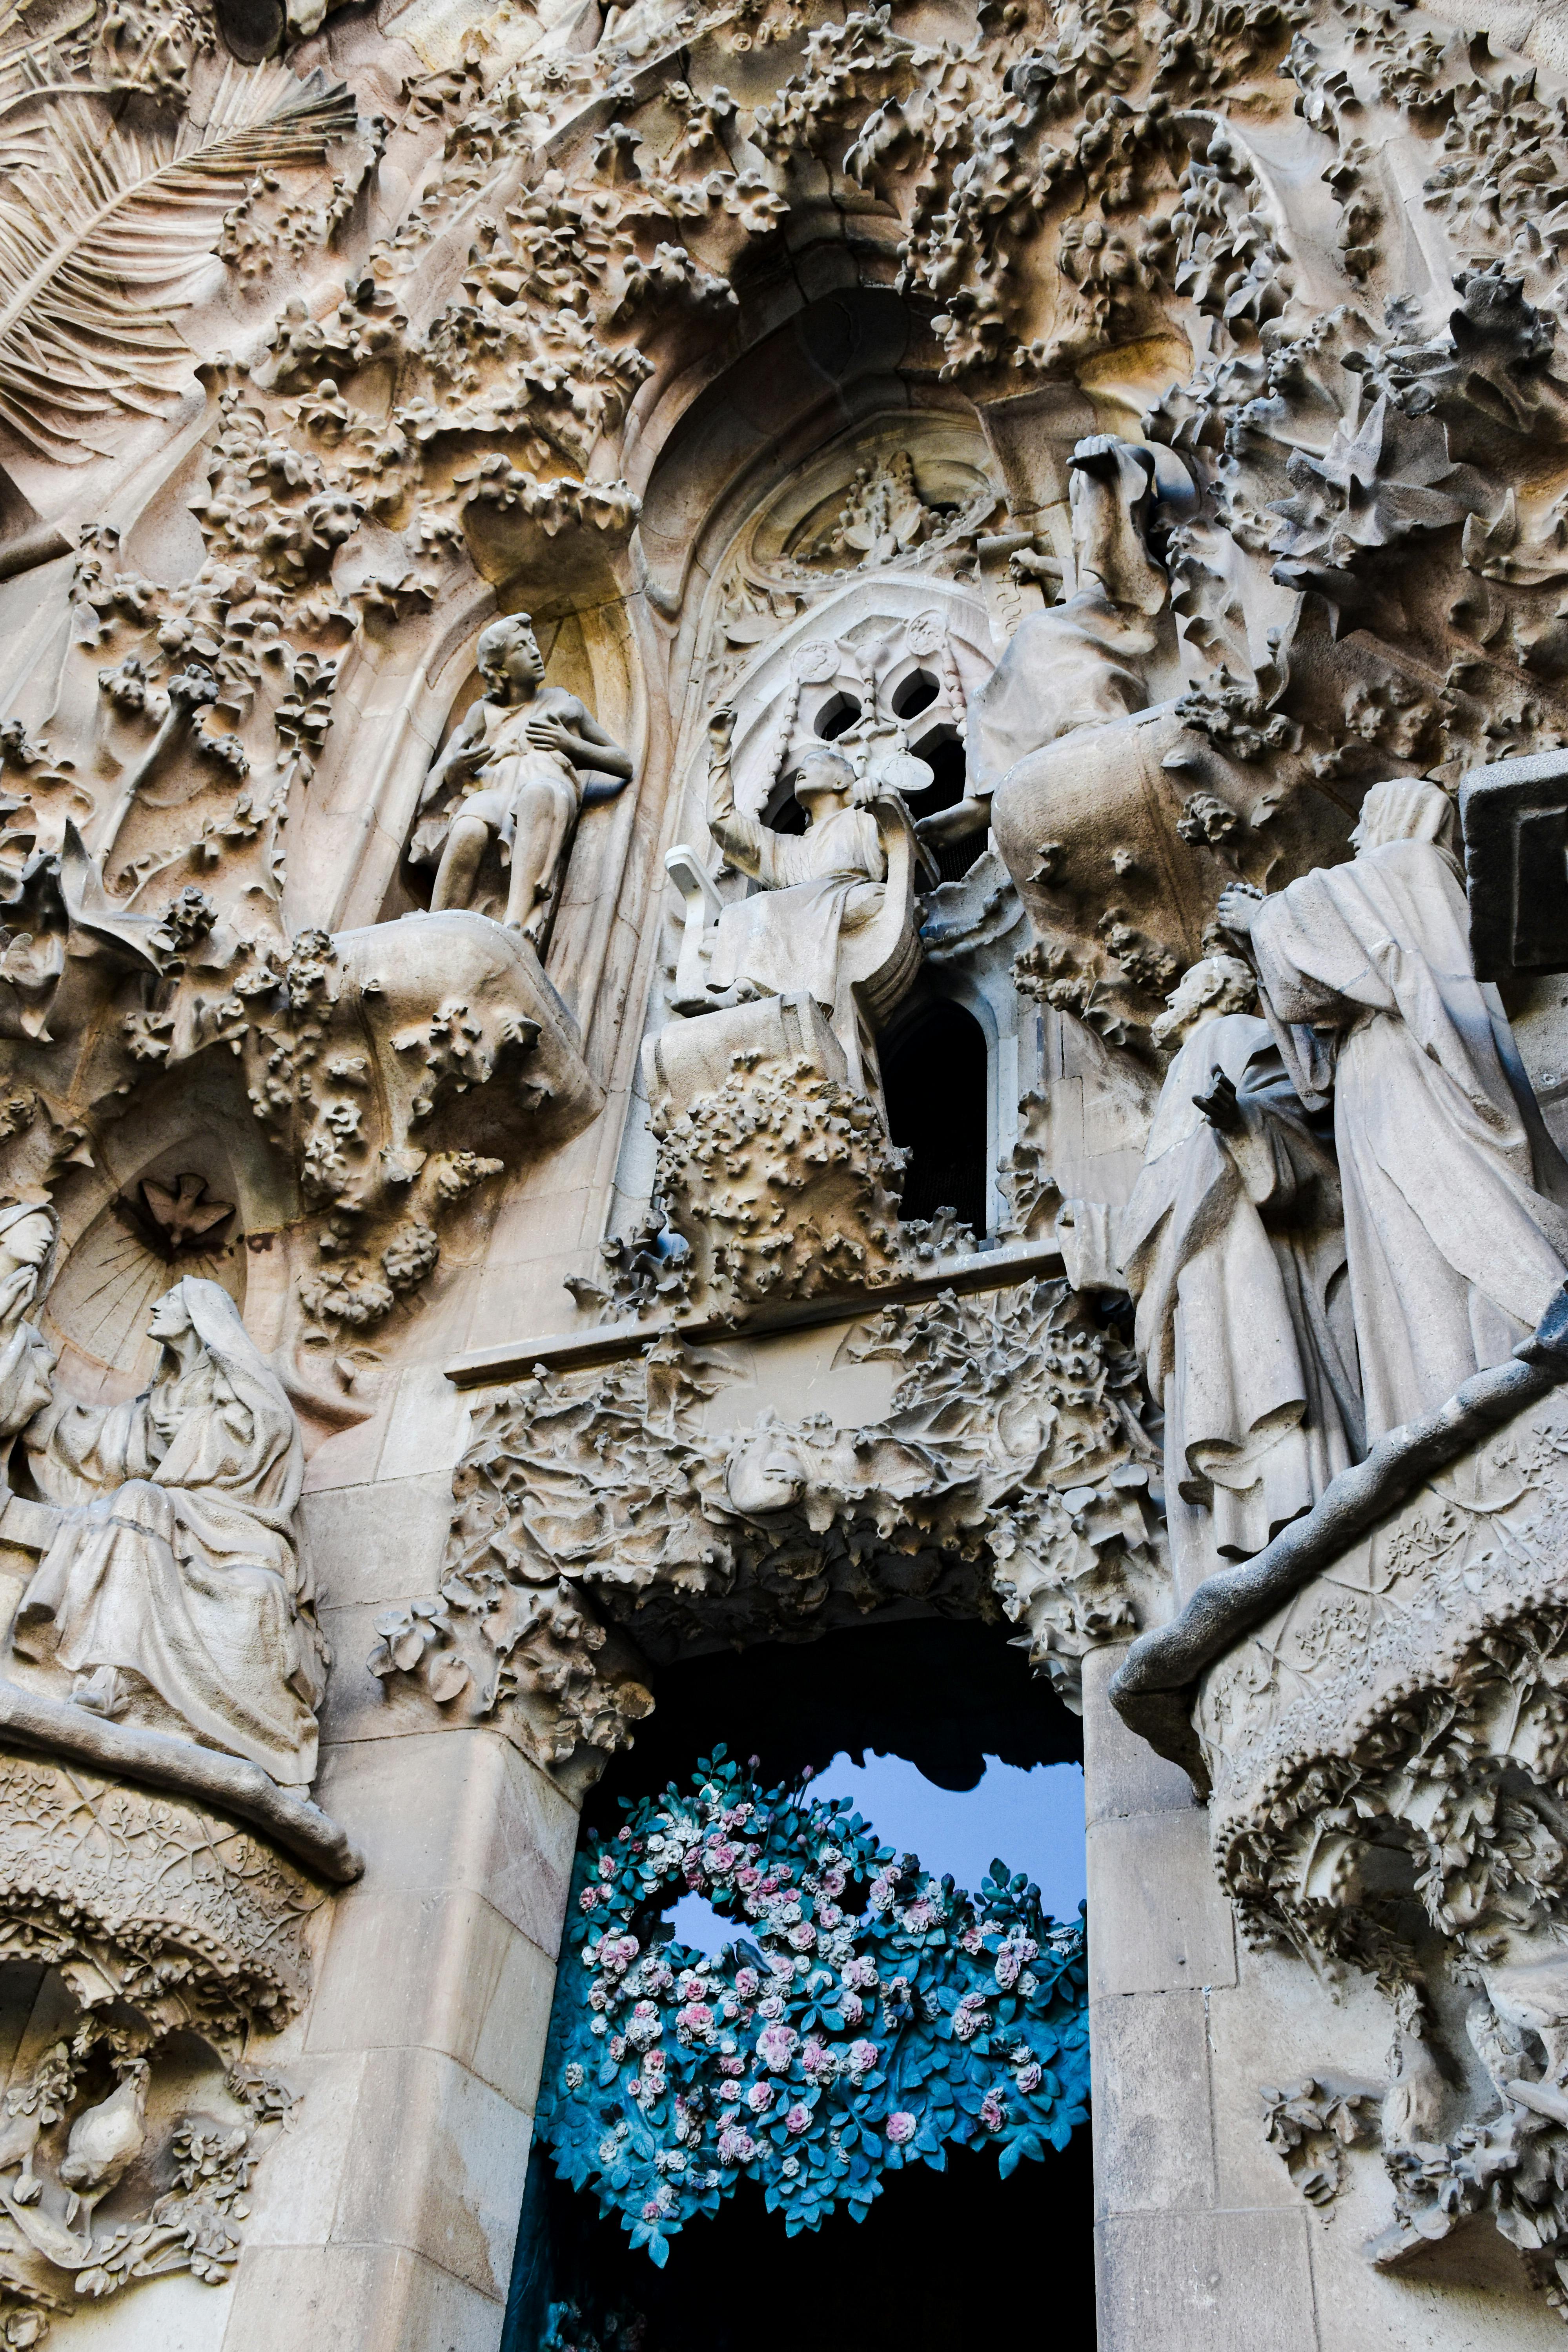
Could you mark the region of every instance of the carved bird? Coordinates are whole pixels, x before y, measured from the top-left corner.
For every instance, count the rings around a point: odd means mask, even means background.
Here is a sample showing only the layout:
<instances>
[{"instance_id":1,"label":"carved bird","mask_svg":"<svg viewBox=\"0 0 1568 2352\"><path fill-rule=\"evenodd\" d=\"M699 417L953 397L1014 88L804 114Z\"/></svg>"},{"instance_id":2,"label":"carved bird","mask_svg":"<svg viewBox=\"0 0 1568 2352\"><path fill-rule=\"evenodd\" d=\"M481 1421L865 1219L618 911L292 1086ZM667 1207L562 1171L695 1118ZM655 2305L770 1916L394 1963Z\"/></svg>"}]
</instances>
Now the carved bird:
<instances>
[{"instance_id":1,"label":"carved bird","mask_svg":"<svg viewBox=\"0 0 1568 2352\"><path fill-rule=\"evenodd\" d=\"M71 2127L66 2156L59 2168L59 2179L70 2193L66 2220L74 2223L79 2209L89 2217L97 2203L114 2188L141 2151L146 2137L145 2110L149 2067L144 2059L128 2061L116 2088L107 2100L79 2115Z\"/></svg>"}]
</instances>

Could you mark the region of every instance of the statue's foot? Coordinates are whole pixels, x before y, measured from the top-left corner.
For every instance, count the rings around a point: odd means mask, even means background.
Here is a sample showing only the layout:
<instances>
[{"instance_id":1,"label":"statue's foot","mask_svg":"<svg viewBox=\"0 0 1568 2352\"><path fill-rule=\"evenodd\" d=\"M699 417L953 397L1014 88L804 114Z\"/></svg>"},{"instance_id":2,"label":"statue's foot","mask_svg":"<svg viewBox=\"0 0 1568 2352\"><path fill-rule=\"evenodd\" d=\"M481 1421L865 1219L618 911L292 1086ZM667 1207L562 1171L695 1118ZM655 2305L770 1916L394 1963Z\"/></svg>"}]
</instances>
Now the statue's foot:
<instances>
[{"instance_id":1,"label":"statue's foot","mask_svg":"<svg viewBox=\"0 0 1568 2352\"><path fill-rule=\"evenodd\" d=\"M112 1718L123 1705L118 1671L111 1667L100 1667L89 1676L79 1677L70 1693L70 1703L106 1718Z\"/></svg>"}]
</instances>

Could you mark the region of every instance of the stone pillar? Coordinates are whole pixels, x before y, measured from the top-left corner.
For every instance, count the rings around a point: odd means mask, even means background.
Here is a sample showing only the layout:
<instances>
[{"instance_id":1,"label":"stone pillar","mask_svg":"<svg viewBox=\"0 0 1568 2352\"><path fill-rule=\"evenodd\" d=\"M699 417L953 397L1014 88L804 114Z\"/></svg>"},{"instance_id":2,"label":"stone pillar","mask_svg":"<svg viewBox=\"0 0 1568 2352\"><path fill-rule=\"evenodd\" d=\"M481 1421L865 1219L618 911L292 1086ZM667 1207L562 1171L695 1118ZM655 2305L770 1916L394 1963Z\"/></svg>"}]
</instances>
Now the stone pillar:
<instances>
[{"instance_id":1,"label":"stone pillar","mask_svg":"<svg viewBox=\"0 0 1568 2352\"><path fill-rule=\"evenodd\" d=\"M316 1457L303 1514L335 1660L317 1797L364 1850L366 1874L323 1913L313 1999L288 2032L254 2052L301 2096L297 2123L259 2169L222 2352L273 2352L279 2344L331 2346L332 2352L494 2352L500 2336L578 1818L574 1805L498 1731L442 1727L426 1705L390 1696L363 1665L382 1608L434 1591L450 1512L451 1467L467 1418L452 1391L425 1368L409 1373L391 1414L327 1444Z\"/></svg>"},{"instance_id":2,"label":"stone pillar","mask_svg":"<svg viewBox=\"0 0 1568 2352\"><path fill-rule=\"evenodd\" d=\"M1208 1818L1184 1775L1126 1729L1104 1695L1125 1651L1112 1646L1085 1659L1085 1735L1099 2352L1365 2352L1373 2344L1394 2352L1543 2352L1561 2344L1561 2324L1524 2281L1516 2258L1486 2216L1394 2273L1374 2271L1361 2249L1387 2221L1391 2200L1375 2155L1347 2168L1345 2190L1321 2209L1308 2204L1263 2138L1262 2085L1286 2087L1321 2072L1385 2077L1394 2021L1389 2007L1363 1979L1330 1987L1295 1956L1240 1949L1208 1856Z\"/></svg>"}]
</instances>

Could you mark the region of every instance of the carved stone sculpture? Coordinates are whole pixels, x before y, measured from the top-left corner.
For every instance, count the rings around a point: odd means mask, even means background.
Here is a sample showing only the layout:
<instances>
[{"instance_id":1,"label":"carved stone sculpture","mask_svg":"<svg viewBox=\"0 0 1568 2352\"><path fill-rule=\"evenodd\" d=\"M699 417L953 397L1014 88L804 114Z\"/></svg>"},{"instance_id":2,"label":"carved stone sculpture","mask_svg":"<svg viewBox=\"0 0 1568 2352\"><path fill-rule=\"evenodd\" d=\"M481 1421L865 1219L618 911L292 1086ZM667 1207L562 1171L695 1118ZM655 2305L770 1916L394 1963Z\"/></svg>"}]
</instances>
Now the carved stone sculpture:
<instances>
[{"instance_id":1,"label":"carved stone sculpture","mask_svg":"<svg viewBox=\"0 0 1568 2352\"><path fill-rule=\"evenodd\" d=\"M126 1715L248 1759L283 1785L308 1785L314 1774L323 1657L292 1535L304 1465L296 1418L278 1380L247 1337L226 1291L193 1276L168 1292L155 1308L151 1329L163 1344L163 1364L151 1390L123 1407L86 1407L60 1398L45 1406L26 1432L29 1470L60 1513L58 1528L20 1603L14 1637L22 1654L71 1674L75 1703L111 1717Z\"/></svg>"},{"instance_id":2,"label":"carved stone sculpture","mask_svg":"<svg viewBox=\"0 0 1568 2352\"><path fill-rule=\"evenodd\" d=\"M1351 1328L1338 1179L1331 1152L1289 1084L1268 1024L1242 1007L1253 998L1250 971L1234 959L1212 958L1192 967L1172 998L1163 1034L1177 1045L1152 1121L1142 1174L1117 1224L1117 1251L1137 1307L1136 1341L1151 1395L1162 1402L1165 1419L1165 1500L1179 1593L1184 1601L1217 1563L1260 1552L1279 1528L1310 1507L1336 1474L1363 1451L1354 1334Z\"/></svg>"},{"instance_id":3,"label":"carved stone sculpture","mask_svg":"<svg viewBox=\"0 0 1568 2352\"><path fill-rule=\"evenodd\" d=\"M0 8L0 2340L495 2351L576 1794L670 1678L672 1661L926 1612L977 1616L1076 1699L1092 1821L1103 2352L1524 2352L1542 2327L1489 2222L1568 2310L1567 1773L1562 1753L1568 1139L1568 185L1562 12L1541 0L15 0ZM1510 1021L1470 984L1464 908L1420 832L1463 778L1524 760L1472 793L1473 924ZM1140 1720L1216 1791L1206 1824L1100 1709L1111 1677L1170 1669ZM284 2092L237 2088L240 2034L321 2130L281 2136L260 2179L284 2188L237 2262L247 2173ZM153 1302L198 1276L225 1351L153 1362ZM323 1781L370 1859L307 1796L315 1711L309 1585L342 1631L321 1706ZM950 1225L901 1216L949 1177L998 1246L946 1258ZM1246 2174L1262 2084L1267 2129L1317 2214ZM1215 908L1255 922L1268 1041ZM738 713L709 829L705 730Z\"/></svg>"},{"instance_id":4,"label":"carved stone sculpture","mask_svg":"<svg viewBox=\"0 0 1568 2352\"><path fill-rule=\"evenodd\" d=\"M1309 1109L1333 1102L1335 1139L1344 1201L1348 1270L1369 1441L1440 1402L1473 1371L1500 1361L1539 1321L1568 1270L1568 1171L1546 1134L1494 988L1475 982L1458 866L1444 844L1452 818L1448 798L1431 783L1390 782L1367 793L1351 864L1310 874L1268 900L1235 886L1221 899L1221 919L1247 941L1291 1080Z\"/></svg>"},{"instance_id":5,"label":"carved stone sculpture","mask_svg":"<svg viewBox=\"0 0 1568 2352\"><path fill-rule=\"evenodd\" d=\"M1112 724L1146 706L1149 697L1142 665L1156 647L1158 617L1169 604L1169 582L1148 551L1147 537L1162 495L1190 504L1191 488L1172 453L1097 435L1079 442L1070 458L1069 487L1073 583L1063 601L1022 621L991 678L971 700L969 714L970 772L976 812L987 812L994 789L1016 763L1062 735ZM931 822L956 827L956 811Z\"/></svg>"},{"instance_id":6,"label":"carved stone sculpture","mask_svg":"<svg viewBox=\"0 0 1568 2352\"><path fill-rule=\"evenodd\" d=\"M40 1303L47 1289L58 1244L58 1224L51 1210L33 1202L11 1202L0 1211L0 1442L11 1438L49 1401L54 1356L36 1325L26 1318L26 1308Z\"/></svg>"},{"instance_id":7,"label":"carved stone sculpture","mask_svg":"<svg viewBox=\"0 0 1568 2352\"><path fill-rule=\"evenodd\" d=\"M729 763L733 712L718 712L710 725L710 830L727 859L762 886L755 894L722 905L689 850L670 852L669 867L687 899L686 930L677 978L677 1005L688 1014L797 992L812 996L828 1015L854 1085L863 1088L872 1033L909 985L920 954L913 905L917 857L909 812L894 789L862 786L849 759L824 744L805 753L793 789L808 822L802 836L785 835L737 811Z\"/></svg>"},{"instance_id":8,"label":"carved stone sculpture","mask_svg":"<svg viewBox=\"0 0 1568 2352\"><path fill-rule=\"evenodd\" d=\"M632 759L605 732L577 697L544 684L544 666L532 628L524 616L516 614L492 625L480 637L477 660L488 691L470 709L429 772L420 806L437 805L416 834L414 855L424 862L439 857L431 899L432 911L475 905L486 848L495 844L510 857L510 872L503 921L542 950L560 876L580 810L591 798L606 798L622 790L633 774Z\"/></svg>"},{"instance_id":9,"label":"carved stone sculpture","mask_svg":"<svg viewBox=\"0 0 1568 2352\"><path fill-rule=\"evenodd\" d=\"M643 1656L676 1655L690 1638L803 1639L897 1601L1005 1614L1069 1705L1077 1702L1079 1662L1091 1644L1136 1627L1164 1598L1164 1560L1146 1507L1154 1449L1141 1422L1131 1352L1058 1281L982 1298L891 1308L845 1334L846 1360L891 1360L900 1373L888 1416L873 1425L847 1429L821 1415L787 1426L766 1413L739 1436L705 1430L705 1405L727 1383L723 1364L664 1338L639 1361L602 1373L527 1381L489 1408L458 1475L458 1516L438 1597L384 1615L371 1670L389 1682L417 1675L431 1700L459 1721L495 1716L530 1755L575 1786L592 1779L653 1702ZM682 1466L679 1481L660 1470L676 1454Z\"/></svg>"},{"instance_id":10,"label":"carved stone sculpture","mask_svg":"<svg viewBox=\"0 0 1568 2352\"><path fill-rule=\"evenodd\" d=\"M1212 1827L1216 1863L1247 1934L1353 1964L1379 1983L1399 2028L1389 2081L1334 2082L1326 2050L1323 2086L1290 2123L1291 2094L1268 2093L1270 2141L1288 2160L1329 2122L1324 2097L1350 2097L1357 2120L1339 2142L1378 2147L1393 2194L1385 2223L1363 2250L1380 2267L1398 2266L1477 2215L1489 2215L1553 2298L1563 2292L1554 2256L1566 2218L1561 2183L1568 2134L1568 1995L1561 1956L1566 1877L1555 1794L1564 1757L1559 1677L1568 1612L1562 1544L1568 1408L1561 1389L1468 1448L1232 1649L1205 1676L1194 1719L1214 1783ZM1346 2185L1342 2158L1302 2191L1327 2203Z\"/></svg>"}]
</instances>

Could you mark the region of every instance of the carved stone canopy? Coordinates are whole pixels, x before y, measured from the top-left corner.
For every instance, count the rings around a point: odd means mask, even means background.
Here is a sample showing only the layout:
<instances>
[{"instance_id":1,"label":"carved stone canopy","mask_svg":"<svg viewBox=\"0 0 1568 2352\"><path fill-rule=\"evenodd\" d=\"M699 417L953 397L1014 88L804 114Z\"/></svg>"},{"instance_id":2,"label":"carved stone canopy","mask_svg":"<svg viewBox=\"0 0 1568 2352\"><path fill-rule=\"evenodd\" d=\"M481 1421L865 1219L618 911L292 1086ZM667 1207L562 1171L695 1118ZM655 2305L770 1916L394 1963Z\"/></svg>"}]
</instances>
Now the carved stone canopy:
<instances>
[{"instance_id":1,"label":"carved stone canopy","mask_svg":"<svg viewBox=\"0 0 1568 2352\"><path fill-rule=\"evenodd\" d=\"M1153 1449L1142 1428L1130 1351L1061 1282L1040 1281L976 1297L892 1307L844 1331L834 1365L892 1367L892 1400L883 1414L857 1426L822 1413L788 1424L763 1413L749 1430L709 1426L709 1409L732 1379L722 1351L696 1351L668 1337L607 1372L535 1376L483 1408L457 1479L453 1531L438 1596L384 1617L371 1669L389 1681L411 1675L452 1721L496 1717L528 1754L572 1782L592 1778L652 1703L658 1675L643 1663L721 1642L805 1640L880 1612L979 1614L1006 1620L1070 1706L1084 1650L1141 1622L1164 1581L1163 1554L1147 1507Z\"/></svg>"}]
</instances>

